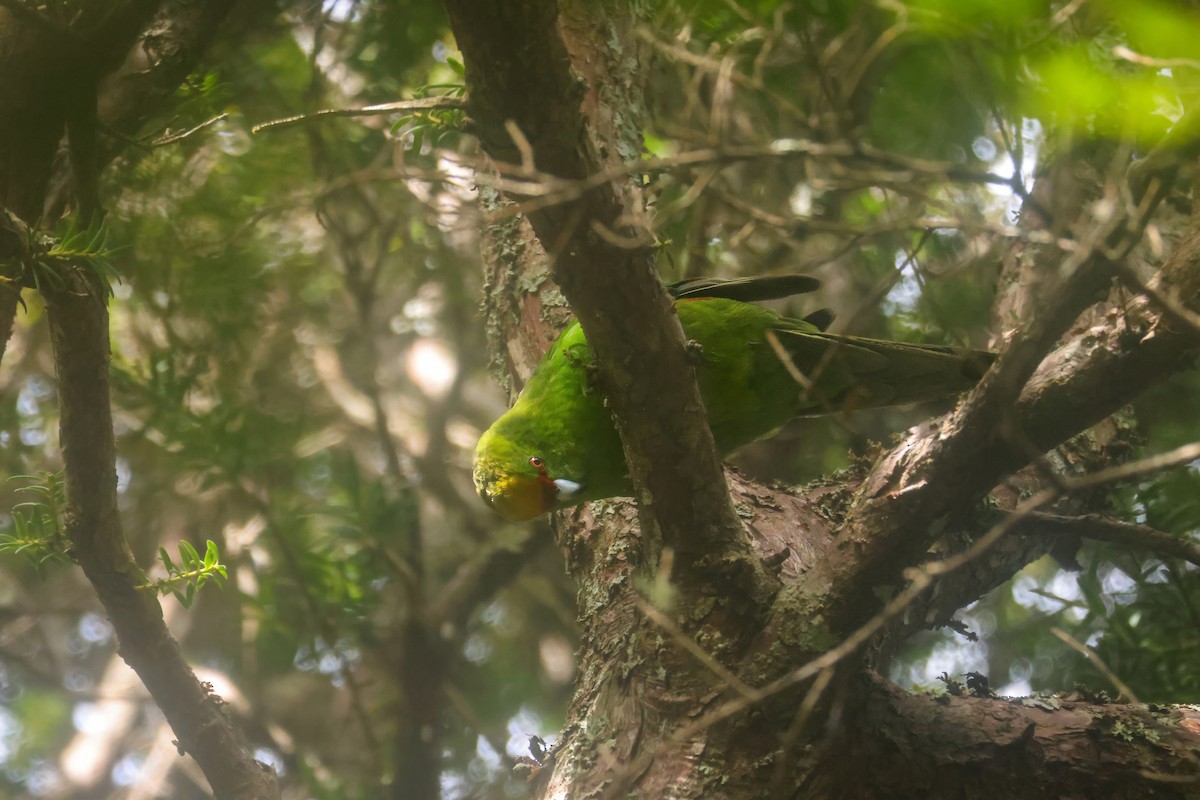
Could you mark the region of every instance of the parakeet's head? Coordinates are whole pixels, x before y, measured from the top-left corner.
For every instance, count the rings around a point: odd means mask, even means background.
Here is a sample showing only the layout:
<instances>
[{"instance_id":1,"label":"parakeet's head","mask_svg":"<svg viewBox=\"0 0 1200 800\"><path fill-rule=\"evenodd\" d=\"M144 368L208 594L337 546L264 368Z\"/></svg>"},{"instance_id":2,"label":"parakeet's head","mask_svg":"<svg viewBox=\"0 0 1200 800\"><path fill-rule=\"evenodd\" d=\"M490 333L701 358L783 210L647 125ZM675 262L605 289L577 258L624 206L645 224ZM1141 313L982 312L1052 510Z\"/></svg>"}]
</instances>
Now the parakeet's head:
<instances>
[{"instance_id":1,"label":"parakeet's head","mask_svg":"<svg viewBox=\"0 0 1200 800\"><path fill-rule=\"evenodd\" d=\"M554 467L536 446L519 443L505 436L498 424L484 433L477 445L473 470L473 480L479 496L498 513L511 520L527 520L554 509L577 502L583 488L580 483L561 477L555 477Z\"/></svg>"}]
</instances>

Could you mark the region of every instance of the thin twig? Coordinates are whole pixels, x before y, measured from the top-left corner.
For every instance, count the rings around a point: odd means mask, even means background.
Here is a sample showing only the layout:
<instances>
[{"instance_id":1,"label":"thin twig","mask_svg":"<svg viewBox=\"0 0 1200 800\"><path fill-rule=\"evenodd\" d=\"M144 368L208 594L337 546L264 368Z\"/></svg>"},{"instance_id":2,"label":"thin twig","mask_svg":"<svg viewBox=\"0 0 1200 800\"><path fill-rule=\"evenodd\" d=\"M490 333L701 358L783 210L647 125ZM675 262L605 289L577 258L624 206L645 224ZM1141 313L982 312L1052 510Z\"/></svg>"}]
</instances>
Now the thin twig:
<instances>
[{"instance_id":1,"label":"thin twig","mask_svg":"<svg viewBox=\"0 0 1200 800\"><path fill-rule=\"evenodd\" d=\"M1105 484L1129 480L1200 459L1200 443L1190 443L1160 454L1079 477L1067 482L1068 489L1073 491Z\"/></svg>"},{"instance_id":2,"label":"thin twig","mask_svg":"<svg viewBox=\"0 0 1200 800\"><path fill-rule=\"evenodd\" d=\"M1131 266L1123 262L1117 262L1116 267L1118 277L1131 288L1146 295L1160 307L1166 317L1178 324L1200 334L1200 316L1188 308L1179 300L1175 296L1162 291L1143 280Z\"/></svg>"},{"instance_id":3,"label":"thin twig","mask_svg":"<svg viewBox=\"0 0 1200 800\"><path fill-rule=\"evenodd\" d=\"M467 97L439 96L372 105L356 108L338 108L324 109L305 114L263 122L252 127L251 132L256 134L269 129L277 129L320 120L330 117L362 117L425 111L450 110L461 110L466 108Z\"/></svg>"},{"instance_id":4,"label":"thin twig","mask_svg":"<svg viewBox=\"0 0 1200 800\"><path fill-rule=\"evenodd\" d=\"M767 330L765 337L780 362L795 382L803 388L806 393L811 392L814 385L813 379L803 373L783 346L775 332L771 330Z\"/></svg>"},{"instance_id":5,"label":"thin twig","mask_svg":"<svg viewBox=\"0 0 1200 800\"><path fill-rule=\"evenodd\" d=\"M793 721L784 735L780 745L771 786L771 798L785 798L790 796L792 787L787 786L787 776L795 769L794 752L807 723L836 672L833 668L827 668L818 674L798 708Z\"/></svg>"},{"instance_id":6,"label":"thin twig","mask_svg":"<svg viewBox=\"0 0 1200 800\"><path fill-rule=\"evenodd\" d=\"M185 139L201 130L213 125L225 119L229 116L229 112L224 112L201 123L181 133L164 136L150 142L148 147L158 147L179 142Z\"/></svg>"},{"instance_id":7,"label":"thin twig","mask_svg":"<svg viewBox=\"0 0 1200 800\"><path fill-rule=\"evenodd\" d=\"M1123 45L1118 45L1112 49L1111 53L1116 58L1156 69L1175 69L1179 68L1194 69L1200 69L1200 61L1184 58L1156 58L1138 53Z\"/></svg>"},{"instance_id":8,"label":"thin twig","mask_svg":"<svg viewBox=\"0 0 1200 800\"><path fill-rule=\"evenodd\" d=\"M968 220L951 216L918 216L870 225L856 224L832 220L774 214L745 201L741 197L718 190L717 195L722 202L764 224L777 228L790 235L805 231L851 235L873 236L917 229L928 231L955 230L968 234L982 233L1019 241L1053 246L1065 252L1071 252L1079 246L1077 241L1042 230L1024 230L1015 226L978 220Z\"/></svg>"},{"instance_id":9,"label":"thin twig","mask_svg":"<svg viewBox=\"0 0 1200 800\"><path fill-rule=\"evenodd\" d=\"M635 601L638 609L657 625L670 635L674 641L695 657L702 665L744 697L751 697L755 691L717 660L679 627L671 618L642 597L638 596Z\"/></svg>"},{"instance_id":10,"label":"thin twig","mask_svg":"<svg viewBox=\"0 0 1200 800\"><path fill-rule=\"evenodd\" d=\"M1084 0L1072 0L1056 12L1051 19L1050 28L1053 30L1067 22L1079 9L1083 4Z\"/></svg>"},{"instance_id":11,"label":"thin twig","mask_svg":"<svg viewBox=\"0 0 1200 800\"><path fill-rule=\"evenodd\" d=\"M882 32L875 40L863 55L856 59L851 73L841 88L840 92L841 96L840 101L841 107L851 107L852 99L867 71L880 55L903 34L909 29L907 18L901 17L898 21Z\"/></svg>"},{"instance_id":12,"label":"thin twig","mask_svg":"<svg viewBox=\"0 0 1200 800\"><path fill-rule=\"evenodd\" d=\"M1109 542L1147 550L1162 556L1182 559L1200 567L1200 544L1170 533L1146 526L1111 519L1098 515L1088 515L1077 517L1068 517L1042 513L1032 514L1020 528L1018 532L1024 535L1077 536L1083 538Z\"/></svg>"},{"instance_id":13,"label":"thin twig","mask_svg":"<svg viewBox=\"0 0 1200 800\"><path fill-rule=\"evenodd\" d=\"M709 73L720 73L723 61L689 51L684 47L660 40L650 28L642 27L634 31L637 36L661 52L680 62ZM808 116L799 106L784 96L771 91L759 80L747 76L740 72L732 72L729 76L731 81L741 87L766 94L777 107L789 113L796 119L807 120Z\"/></svg>"},{"instance_id":14,"label":"thin twig","mask_svg":"<svg viewBox=\"0 0 1200 800\"><path fill-rule=\"evenodd\" d=\"M1050 632L1070 647L1082 655L1105 676L1117 691L1129 702L1136 704L1140 702L1130 687L1121 680L1093 650L1073 637L1063 629L1056 627L1052 627Z\"/></svg>"},{"instance_id":15,"label":"thin twig","mask_svg":"<svg viewBox=\"0 0 1200 800\"><path fill-rule=\"evenodd\" d=\"M857 162L894 170L890 173L870 173L868 182L875 184L889 181L910 182L918 175L972 183L1011 186L1011 178L988 172L969 169L957 164L899 155L863 144L844 142L825 143L806 139L784 137L758 144L727 144L698 148L673 155L641 160L608 167L579 180L568 180L548 173L530 172L521 165L494 162L489 165L465 163L479 172L478 182L503 192L527 198L520 211L529 212L575 200L596 188L630 176L712 164L725 165L756 160L803 158L844 159L851 165ZM485 167L495 170L499 176L488 175ZM514 181L506 175L518 175L522 180Z\"/></svg>"}]
</instances>

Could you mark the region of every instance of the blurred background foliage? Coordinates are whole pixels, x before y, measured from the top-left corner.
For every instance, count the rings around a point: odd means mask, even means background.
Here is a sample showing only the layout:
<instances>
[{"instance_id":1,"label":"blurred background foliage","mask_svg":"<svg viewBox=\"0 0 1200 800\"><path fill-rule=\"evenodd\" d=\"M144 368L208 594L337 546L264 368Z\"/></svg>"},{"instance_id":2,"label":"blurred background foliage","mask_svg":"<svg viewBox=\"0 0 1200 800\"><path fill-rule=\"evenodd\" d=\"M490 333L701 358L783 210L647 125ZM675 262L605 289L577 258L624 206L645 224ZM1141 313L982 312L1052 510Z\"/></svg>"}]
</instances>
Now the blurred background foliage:
<instances>
[{"instance_id":1,"label":"blurred background foliage","mask_svg":"<svg viewBox=\"0 0 1200 800\"><path fill-rule=\"evenodd\" d=\"M242 3L167 117L153 121L107 170L103 184L116 272L112 319L121 507L134 552L153 578L157 548L216 541L230 577L223 589L205 587L190 610L162 601L187 655L242 721L261 758L276 765L294 797L382 798L403 782L404 740L427 690L444 698L435 708L445 797L521 797L528 790L508 772L535 734L554 740L572 687L575 601L545 524L507 526L474 499L468 474L476 435L504 406L479 315L481 218L474 199L481 152L457 113L330 118L252 133L257 123L317 110L462 91L461 67L439 3L423 0ZM1000 264L1019 232L1021 204L1043 165L1069 158L1102 170L1154 145L1195 103L1199 18L1188 3L884 0L875 3L685 0L641 4L651 113L646 150L661 163L646 175L666 279L804 270L824 279L822 291L780 306L798 316L824 304L836 310L838 332L980 347L1018 321L990 318ZM204 796L194 767L176 755L161 717L118 660L110 628L78 570L5 552L0 562L0 796L128 798ZM1088 644L1143 700L1200 702L1200 578L1195 567L1107 544L1082 548L1077 572L1045 558L959 615L980 641L942 630L916 636L890 675L907 687L937 687L939 674L979 670L1003 694L1113 687L1051 629ZM56 406L48 340L36 294L32 294L0 371L0 475L25 476L58 470ZM799 421L737 455L736 465L754 476L802 483L830 473L938 409L926 407ZM1200 529L1200 467L1193 464L1113 493L1111 512L1183 536ZM1191 371L1149 391L1129 412L1149 453L1199 439L1200 377ZM854 143L864 158L719 158L719 147L783 139ZM14 509L29 478L0 483L0 535L15 536ZM684 168L669 164L674 154L715 147L713 160ZM166 146L153 142L221 115L222 119ZM1151 246L1136 257L1149 272L1163 254ZM413 675L412 663L426 661L434 675Z\"/></svg>"}]
</instances>

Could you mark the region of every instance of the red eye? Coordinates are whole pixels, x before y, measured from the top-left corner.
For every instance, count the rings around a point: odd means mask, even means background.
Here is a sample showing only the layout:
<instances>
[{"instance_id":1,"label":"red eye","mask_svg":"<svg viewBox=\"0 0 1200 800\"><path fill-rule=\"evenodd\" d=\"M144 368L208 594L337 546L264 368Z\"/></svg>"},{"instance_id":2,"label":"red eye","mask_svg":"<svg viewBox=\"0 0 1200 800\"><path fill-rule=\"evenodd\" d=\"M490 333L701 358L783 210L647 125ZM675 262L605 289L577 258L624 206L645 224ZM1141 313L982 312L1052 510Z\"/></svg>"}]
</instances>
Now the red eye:
<instances>
[{"instance_id":1,"label":"red eye","mask_svg":"<svg viewBox=\"0 0 1200 800\"><path fill-rule=\"evenodd\" d=\"M544 466L544 462L542 458L535 456L529 458L529 464L536 469L541 470Z\"/></svg>"}]
</instances>

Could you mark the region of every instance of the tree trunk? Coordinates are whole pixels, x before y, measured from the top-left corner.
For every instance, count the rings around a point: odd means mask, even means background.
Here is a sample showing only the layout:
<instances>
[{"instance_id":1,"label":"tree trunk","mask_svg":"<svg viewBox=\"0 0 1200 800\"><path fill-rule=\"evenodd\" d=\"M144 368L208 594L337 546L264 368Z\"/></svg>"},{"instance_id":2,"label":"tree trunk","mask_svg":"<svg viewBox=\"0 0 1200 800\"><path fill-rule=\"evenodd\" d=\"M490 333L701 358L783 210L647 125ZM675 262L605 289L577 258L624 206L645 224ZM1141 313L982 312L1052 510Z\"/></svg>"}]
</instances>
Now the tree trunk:
<instances>
[{"instance_id":1,"label":"tree trunk","mask_svg":"<svg viewBox=\"0 0 1200 800\"><path fill-rule=\"evenodd\" d=\"M454 32L466 59L470 115L499 173L566 187L561 205L484 189L491 241L486 247L488 325L502 365L518 383L526 378L563 318L557 278L596 351L602 386L615 415L642 506L608 502L557 515L558 538L578 591L582 634L578 683L564 732L535 779L542 797L913 797L1195 796L1200 727L1195 710L1103 704L1078 696L1034 703L986 696L915 696L885 685L867 669L912 630L939 623L1050 548L1045 538L1003 534L1019 499L1044 487L1037 471L1014 472L1029 461L1028 441L1045 451L1101 420L1145 386L1193 358L1193 335L1142 297L1105 329L1080 331L1045 362L1042 358L1107 282L1127 229L1102 231L1109 246L1083 255L1070 279L1054 289L990 377L951 414L918 427L864 473L794 490L766 487L718 470L675 319L654 277L641 197L626 179L641 154L643 74L632 4L537 0L511 3L446 0ZM1109 425L1071 442L1060 461L1073 475L1107 466L1124 448L1121 430ZM1163 278L1193 308L1200 307L1195 231L1168 261ZM1089 497L1077 493L1062 510L1088 511ZM931 550L950 557L914 570ZM1130 336L1130 324L1157 331L1154 337ZM992 511L981 503L992 490Z\"/></svg>"}]
</instances>

